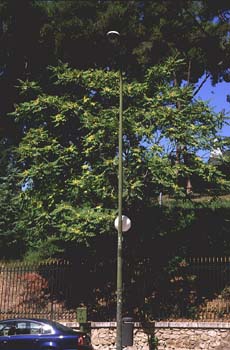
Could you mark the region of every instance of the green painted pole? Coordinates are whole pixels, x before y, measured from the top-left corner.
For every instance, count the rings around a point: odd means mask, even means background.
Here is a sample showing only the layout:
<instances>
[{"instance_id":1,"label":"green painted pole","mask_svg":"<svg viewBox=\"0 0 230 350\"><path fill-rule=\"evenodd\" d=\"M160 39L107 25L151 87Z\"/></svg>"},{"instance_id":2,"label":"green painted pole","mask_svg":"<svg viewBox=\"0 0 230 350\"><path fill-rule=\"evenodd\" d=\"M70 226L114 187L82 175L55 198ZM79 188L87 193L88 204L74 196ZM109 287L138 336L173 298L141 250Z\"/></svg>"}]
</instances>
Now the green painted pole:
<instances>
[{"instance_id":1,"label":"green painted pole","mask_svg":"<svg viewBox=\"0 0 230 350\"><path fill-rule=\"evenodd\" d=\"M118 154L119 152L118 175L118 234L117 257L117 324L116 345L116 350L122 350L122 208L123 186L123 158L122 160L123 152L123 146L122 142L123 136L123 89L122 72L120 68L119 73L119 88L120 92L119 105L119 140L118 145L119 149Z\"/></svg>"}]
</instances>

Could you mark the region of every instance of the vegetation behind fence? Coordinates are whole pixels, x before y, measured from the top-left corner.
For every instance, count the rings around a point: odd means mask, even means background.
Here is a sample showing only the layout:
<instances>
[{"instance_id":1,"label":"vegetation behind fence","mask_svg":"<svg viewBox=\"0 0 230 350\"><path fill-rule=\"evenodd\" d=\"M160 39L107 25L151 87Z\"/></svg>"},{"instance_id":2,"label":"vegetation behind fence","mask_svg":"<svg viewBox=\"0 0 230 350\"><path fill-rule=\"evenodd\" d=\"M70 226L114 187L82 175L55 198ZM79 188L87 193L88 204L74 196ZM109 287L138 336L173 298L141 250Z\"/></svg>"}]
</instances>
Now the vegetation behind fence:
<instances>
[{"instance_id":1,"label":"vegetation behind fence","mask_svg":"<svg viewBox=\"0 0 230 350\"><path fill-rule=\"evenodd\" d=\"M167 266L156 268L151 258L127 262L124 268L124 313L134 316L137 320L156 319L168 320L183 319L216 320L230 320L230 257L207 257L205 258L176 259ZM88 319L93 320L114 320L116 307L115 280L115 269L111 270L111 264L106 267L99 264L93 264L88 260L84 260L80 266L68 261L50 261L37 264L15 263L0 263L0 318L19 317L40 317L61 320L76 320L76 307L85 305L88 309Z\"/></svg>"},{"instance_id":2,"label":"vegetation behind fence","mask_svg":"<svg viewBox=\"0 0 230 350\"><path fill-rule=\"evenodd\" d=\"M10 263L1 263L0 268L0 318L17 317L45 317L53 319L73 319L75 312L71 307L70 301L73 290L70 277L71 267L70 263L65 261L54 261L52 262L44 262L40 264Z\"/></svg>"}]
</instances>

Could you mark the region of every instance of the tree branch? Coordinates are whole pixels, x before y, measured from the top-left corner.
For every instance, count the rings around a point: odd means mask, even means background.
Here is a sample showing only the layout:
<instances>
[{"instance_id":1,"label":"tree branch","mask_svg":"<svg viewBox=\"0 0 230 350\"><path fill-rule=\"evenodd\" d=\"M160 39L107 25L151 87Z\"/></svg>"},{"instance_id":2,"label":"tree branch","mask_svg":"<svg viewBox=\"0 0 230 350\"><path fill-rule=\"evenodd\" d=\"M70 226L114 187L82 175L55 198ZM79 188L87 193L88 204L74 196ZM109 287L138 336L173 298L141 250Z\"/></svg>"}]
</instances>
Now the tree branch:
<instances>
[{"instance_id":1,"label":"tree branch","mask_svg":"<svg viewBox=\"0 0 230 350\"><path fill-rule=\"evenodd\" d=\"M207 74L206 75L206 76L198 87L194 92L193 96L191 97L194 97L200 90L203 86L210 76L212 74L209 73Z\"/></svg>"}]
</instances>

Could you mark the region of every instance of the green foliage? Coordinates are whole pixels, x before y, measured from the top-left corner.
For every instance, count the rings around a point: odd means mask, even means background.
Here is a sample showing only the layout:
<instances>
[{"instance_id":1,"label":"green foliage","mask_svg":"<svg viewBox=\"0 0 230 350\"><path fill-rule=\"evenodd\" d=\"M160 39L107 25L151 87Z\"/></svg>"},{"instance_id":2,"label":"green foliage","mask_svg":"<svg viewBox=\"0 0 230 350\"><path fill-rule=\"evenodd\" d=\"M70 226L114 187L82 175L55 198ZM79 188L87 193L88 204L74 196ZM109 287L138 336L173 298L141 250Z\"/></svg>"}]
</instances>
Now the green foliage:
<instances>
[{"instance_id":1,"label":"green foliage","mask_svg":"<svg viewBox=\"0 0 230 350\"><path fill-rule=\"evenodd\" d=\"M228 9L225 4L219 3L214 5L206 1L178 1L174 2L168 1L152 3L148 0L136 1L103 1L99 0L71 1L52 1L24 0L20 2L12 0L2 0L0 5L1 27L0 82L2 93L0 97L1 135L8 137L16 144L23 133L23 126L19 131L14 122L5 116L21 98L15 88L18 80L34 80L41 79L47 87L49 83L43 69L49 65L55 65L60 60L70 63L72 67L80 69L88 69L112 67L116 67L118 56L122 60L124 68L130 78L142 79L147 67L150 67L173 55L178 54L185 59L185 63L177 72L176 77L179 85L183 79L189 82L196 83L204 73L210 74L215 82L219 79L228 76L229 54L228 25L225 14ZM112 49L106 37L106 32L114 28L121 32L121 42ZM30 94L32 86L24 84L24 93Z\"/></svg>"},{"instance_id":2,"label":"green foliage","mask_svg":"<svg viewBox=\"0 0 230 350\"><path fill-rule=\"evenodd\" d=\"M157 350L158 348L159 341L157 337L154 335L150 335L149 338L149 342L150 350Z\"/></svg>"},{"instance_id":3,"label":"green foliage","mask_svg":"<svg viewBox=\"0 0 230 350\"><path fill-rule=\"evenodd\" d=\"M180 70L178 76L179 80L189 80L194 83L206 72L210 72L216 80L223 73L229 65L228 22L223 18L227 9L225 4L214 5L206 1L175 1L167 0L162 3L145 0L139 1L112 1L86 0L84 1L68 1L48 2L36 1L39 9L45 12L46 17L40 33L43 46L53 48L53 52L49 53L64 61L69 62L72 66L84 69L99 67L105 67L117 64L118 51L128 75L136 77L142 75L146 68L152 66L166 58L178 53L184 57L186 63ZM121 42L111 49L106 39L106 32L113 29L121 32ZM222 60L222 65L218 64Z\"/></svg>"},{"instance_id":4,"label":"green foliage","mask_svg":"<svg viewBox=\"0 0 230 350\"><path fill-rule=\"evenodd\" d=\"M26 227L25 232L28 247L42 249L43 255L47 251L59 254L69 243L76 244L83 242L88 245L91 237L110 234L117 208L117 169L118 159L117 144L118 132L119 80L118 73L109 70L105 71L99 69L83 71L70 68L66 63L55 67L50 67L50 81L48 89L40 87L34 82L20 82L19 88L25 95L26 101L18 104L11 115L19 125L23 125L23 137L17 149L18 183L23 189L19 196L23 206L22 226ZM207 186L214 183L220 186L227 186L227 182L215 166L203 162L197 155L197 151L210 150L217 131L223 120L223 114L216 114L203 102L194 100L192 86L179 87L171 84L175 70L178 70L183 61L171 57L164 64L148 69L143 82L131 81L124 76L124 87L123 91L124 105L123 163L124 167L124 195L125 211L135 213L152 204L159 193L185 195L184 182L187 176L199 179ZM181 158L178 163L172 159L179 145L181 149ZM189 162L184 161L189 156ZM184 228L189 222L184 222ZM50 248L44 249L44 245Z\"/></svg>"},{"instance_id":5,"label":"green foliage","mask_svg":"<svg viewBox=\"0 0 230 350\"><path fill-rule=\"evenodd\" d=\"M2 257L6 259L17 258L21 258L25 251L26 247L25 238L23 234L23 230L19 222L19 218L21 210L21 204L18 198L17 193L19 190L16 184L17 181L16 176L15 168L12 166L8 166L5 170L5 174L0 176L0 205L1 209L0 214L0 253Z\"/></svg>"},{"instance_id":6,"label":"green foliage","mask_svg":"<svg viewBox=\"0 0 230 350\"><path fill-rule=\"evenodd\" d=\"M207 5L204 0L198 3L193 1L177 2L165 1L161 4L144 1L113 2L109 1L28 1L19 2L3 0L0 5L0 12L2 20L2 51L0 55L0 84L2 93L0 103L2 145L6 150L9 144L14 144L17 149L17 161L11 150L10 172L14 173L16 187L12 189L7 176L3 171L2 186L3 208L8 207L7 198L12 196L12 201L21 207L12 221L9 210L9 222L17 222L15 232L22 232L28 247L44 255L55 255L66 249L69 244L89 243L92 237L112 233L111 222L116 214L117 200L117 162L118 99L119 93L118 74L111 69L121 63L126 73L124 77L124 195L125 211L135 214L154 203L159 192L171 195L186 196L186 182L192 181L193 191L197 192L214 187L225 191L227 187L228 164L218 168L214 165L204 163L198 155L198 151L210 151L218 129L223 125L223 116L213 113L204 102L194 100L194 88L188 84L196 81L205 71L210 72L215 80L225 73L229 64L228 53L228 27L220 15L227 9L221 5ZM112 48L104 34L112 28L121 31L121 42ZM55 64L61 59L68 64L60 64L45 71L44 67ZM4 117L8 111L12 112L10 118ZM188 82L187 86L181 84L184 78Z\"/></svg>"}]
</instances>

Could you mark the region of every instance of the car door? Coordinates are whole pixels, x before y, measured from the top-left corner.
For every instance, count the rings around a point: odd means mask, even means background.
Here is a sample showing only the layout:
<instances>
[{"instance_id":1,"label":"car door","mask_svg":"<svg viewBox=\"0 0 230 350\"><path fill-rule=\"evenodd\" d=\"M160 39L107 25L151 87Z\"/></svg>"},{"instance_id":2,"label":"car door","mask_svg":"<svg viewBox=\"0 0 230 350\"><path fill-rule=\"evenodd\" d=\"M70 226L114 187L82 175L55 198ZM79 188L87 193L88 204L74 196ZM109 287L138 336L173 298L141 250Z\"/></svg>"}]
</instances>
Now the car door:
<instances>
[{"instance_id":1,"label":"car door","mask_svg":"<svg viewBox=\"0 0 230 350\"><path fill-rule=\"evenodd\" d=\"M2 341L2 347L0 347L0 350L31 350L35 350L39 349L38 344L36 341L37 335L35 332L31 332L31 322L26 321L22 320L23 321L15 321L13 326L8 332L8 337ZM39 332L39 325L36 324L36 329L38 334Z\"/></svg>"},{"instance_id":2,"label":"car door","mask_svg":"<svg viewBox=\"0 0 230 350\"><path fill-rule=\"evenodd\" d=\"M34 349L44 349L61 350L62 349L61 344L63 339L57 334L55 334L55 332L53 328L50 324L45 323L41 323L39 329L39 333L38 330L38 323L32 323L31 321L31 334L33 333L34 334L34 338L33 340L36 345L36 348L34 346Z\"/></svg>"},{"instance_id":3,"label":"car door","mask_svg":"<svg viewBox=\"0 0 230 350\"><path fill-rule=\"evenodd\" d=\"M9 345L11 334L14 334L15 330L15 322L11 320L12 321L1 321L0 324L0 350L10 349L10 345Z\"/></svg>"}]
</instances>

